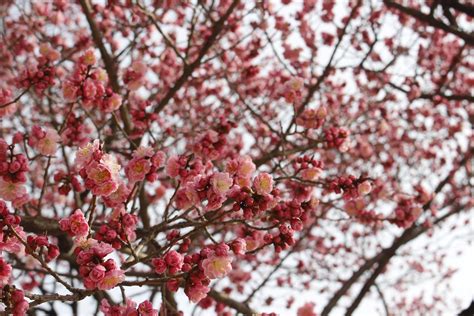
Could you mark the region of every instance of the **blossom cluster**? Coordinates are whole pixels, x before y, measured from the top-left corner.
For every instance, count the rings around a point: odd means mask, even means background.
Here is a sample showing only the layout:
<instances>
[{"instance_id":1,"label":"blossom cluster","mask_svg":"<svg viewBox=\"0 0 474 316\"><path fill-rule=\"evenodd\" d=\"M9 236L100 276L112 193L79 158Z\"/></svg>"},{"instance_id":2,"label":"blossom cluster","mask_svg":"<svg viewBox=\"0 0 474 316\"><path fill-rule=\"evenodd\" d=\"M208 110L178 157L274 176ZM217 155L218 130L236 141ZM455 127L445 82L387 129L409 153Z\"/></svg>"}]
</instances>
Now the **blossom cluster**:
<instances>
[{"instance_id":1,"label":"blossom cluster","mask_svg":"<svg viewBox=\"0 0 474 316\"><path fill-rule=\"evenodd\" d=\"M342 152L344 152L348 150L348 138L350 134L350 133L347 129L338 127L328 127L330 128L324 130L324 135L326 146L329 148L337 148Z\"/></svg>"},{"instance_id":2,"label":"blossom cluster","mask_svg":"<svg viewBox=\"0 0 474 316\"><path fill-rule=\"evenodd\" d=\"M406 228L412 226L415 221L419 218L423 210L416 201L412 198L400 198L394 211L394 217L390 220L399 227Z\"/></svg>"},{"instance_id":3,"label":"blossom cluster","mask_svg":"<svg viewBox=\"0 0 474 316\"><path fill-rule=\"evenodd\" d=\"M118 174L120 170L120 166L117 162L115 157L103 152L99 140L95 140L93 143L89 143L84 147L80 148L76 154L76 158L75 162L81 176L84 180L86 189L91 190L92 194L99 196L108 196L117 190L119 186L119 179Z\"/></svg>"},{"instance_id":4,"label":"blossom cluster","mask_svg":"<svg viewBox=\"0 0 474 316\"><path fill-rule=\"evenodd\" d=\"M126 300L126 305L110 305L107 299L103 299L100 304L100 311L106 316L158 316L158 310L154 309L150 301L146 300L141 303L137 306L137 303L131 300Z\"/></svg>"},{"instance_id":5,"label":"blossom cluster","mask_svg":"<svg viewBox=\"0 0 474 316\"><path fill-rule=\"evenodd\" d=\"M58 257L60 252L58 246L48 241L48 237L43 235L39 236L29 235L27 238L27 242L28 246L26 249L26 253L31 253L35 252L39 255L44 256L45 263L51 261Z\"/></svg>"},{"instance_id":6,"label":"blossom cluster","mask_svg":"<svg viewBox=\"0 0 474 316\"><path fill-rule=\"evenodd\" d=\"M28 309L29 305L24 296L23 291L12 286L11 287L12 275L12 267L3 256L5 252L20 255L24 254L24 246L20 240L15 236L17 235L24 239L25 234L19 225L21 221L19 216L10 213L6 204L4 201L0 200L0 296L1 300L11 312L14 316L20 316L24 315ZM15 231L16 235L11 231Z\"/></svg>"},{"instance_id":7,"label":"blossom cluster","mask_svg":"<svg viewBox=\"0 0 474 316\"><path fill-rule=\"evenodd\" d=\"M13 95L10 89L4 88L0 88L0 118L2 117L11 115L16 111L17 105L16 103L11 103L13 98Z\"/></svg>"},{"instance_id":8,"label":"blossom cluster","mask_svg":"<svg viewBox=\"0 0 474 316\"><path fill-rule=\"evenodd\" d=\"M36 149L39 153L46 156L50 156L54 155L57 149L58 142L60 141L60 137L58 133L54 129L50 128L43 129L39 126L35 125L32 129L31 133L28 139L28 144L32 147Z\"/></svg>"},{"instance_id":9,"label":"blossom cluster","mask_svg":"<svg viewBox=\"0 0 474 316\"><path fill-rule=\"evenodd\" d=\"M29 196L24 185L26 183L27 179L26 175L29 170L27 157L23 154L14 154L14 145L9 146L3 139L0 139L0 198L14 202L14 206L21 206L29 200Z\"/></svg>"},{"instance_id":10,"label":"blossom cluster","mask_svg":"<svg viewBox=\"0 0 474 316\"><path fill-rule=\"evenodd\" d=\"M324 167L324 163L313 158L307 155L297 158L292 161L292 166L295 171L295 175L299 175L303 180L308 181L316 181L320 176Z\"/></svg>"},{"instance_id":11,"label":"blossom cluster","mask_svg":"<svg viewBox=\"0 0 474 316\"><path fill-rule=\"evenodd\" d=\"M343 198L347 200L358 198L359 196L369 194L372 190L372 186L368 179L362 178L357 178L354 176L350 175L348 176L340 176L328 181L327 187L329 192L333 192L338 194L343 193Z\"/></svg>"},{"instance_id":12,"label":"blossom cluster","mask_svg":"<svg viewBox=\"0 0 474 316\"><path fill-rule=\"evenodd\" d=\"M79 265L79 273L83 278L83 282L86 289L93 289L108 290L113 288L124 280L125 276L124 271L119 268L113 258L105 259L106 256L112 253L114 249L109 244L91 239L83 240L75 250L76 257L76 261Z\"/></svg>"},{"instance_id":13,"label":"blossom cluster","mask_svg":"<svg viewBox=\"0 0 474 316\"><path fill-rule=\"evenodd\" d=\"M116 249L120 249L123 245L135 240L136 236L135 232L138 221L137 215L125 212L123 208L117 208L107 219L106 223L101 225L97 231L94 237L95 239L109 244Z\"/></svg>"},{"instance_id":14,"label":"blossom cluster","mask_svg":"<svg viewBox=\"0 0 474 316\"><path fill-rule=\"evenodd\" d=\"M13 316L25 316L30 304L26 300L23 291L12 286L6 285L0 291L0 301L5 304L7 308Z\"/></svg>"},{"instance_id":15,"label":"blossom cluster","mask_svg":"<svg viewBox=\"0 0 474 316\"><path fill-rule=\"evenodd\" d=\"M86 108L90 108L93 106L97 106L103 111L107 113L117 110L122 105L122 99L120 95L113 92L111 88L107 86L107 76L104 70L100 69L91 70L96 62L96 60L93 50L88 50L79 60L79 62L75 64L75 68L72 74L67 81L63 84L63 94L66 99L72 101L81 98L82 103Z\"/></svg>"},{"instance_id":16,"label":"blossom cluster","mask_svg":"<svg viewBox=\"0 0 474 316\"><path fill-rule=\"evenodd\" d=\"M327 115L327 109L323 106L317 109L305 109L296 119L296 124L297 124L304 127L308 129L316 129L321 127L324 123L325 119Z\"/></svg>"},{"instance_id":17,"label":"blossom cluster","mask_svg":"<svg viewBox=\"0 0 474 316\"><path fill-rule=\"evenodd\" d=\"M142 147L142 146L134 151L132 158L128 163L125 169L125 172L130 183L132 184L139 181L143 181L146 177L147 181L154 182L158 177L157 173L158 169L164 165L166 157L165 153L161 151L156 152L150 147Z\"/></svg>"}]
</instances>

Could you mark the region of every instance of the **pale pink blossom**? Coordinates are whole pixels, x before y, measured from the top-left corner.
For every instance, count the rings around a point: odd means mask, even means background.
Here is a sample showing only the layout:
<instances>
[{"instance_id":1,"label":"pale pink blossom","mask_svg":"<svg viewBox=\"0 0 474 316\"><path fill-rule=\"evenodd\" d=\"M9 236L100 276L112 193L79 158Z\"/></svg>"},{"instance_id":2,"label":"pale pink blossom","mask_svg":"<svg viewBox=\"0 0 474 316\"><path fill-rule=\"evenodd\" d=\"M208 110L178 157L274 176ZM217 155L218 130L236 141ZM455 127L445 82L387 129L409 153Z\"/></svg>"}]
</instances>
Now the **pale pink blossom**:
<instances>
[{"instance_id":1,"label":"pale pink blossom","mask_svg":"<svg viewBox=\"0 0 474 316\"><path fill-rule=\"evenodd\" d=\"M365 181L358 185L357 189L359 194L364 195L365 195L369 194L372 190L372 186L370 182L369 181Z\"/></svg>"},{"instance_id":2,"label":"pale pink blossom","mask_svg":"<svg viewBox=\"0 0 474 316\"><path fill-rule=\"evenodd\" d=\"M149 159L141 158L132 158L134 159L130 160L125 169L125 174L126 172L127 177L132 184L139 181L143 181L144 180L146 175L150 172L151 167L151 163Z\"/></svg>"},{"instance_id":3,"label":"pale pink blossom","mask_svg":"<svg viewBox=\"0 0 474 316\"><path fill-rule=\"evenodd\" d=\"M119 94L113 93L105 102L105 106L103 109L106 113L110 113L120 108L120 107L122 103L122 98Z\"/></svg>"},{"instance_id":4,"label":"pale pink blossom","mask_svg":"<svg viewBox=\"0 0 474 316\"><path fill-rule=\"evenodd\" d=\"M94 152L96 152L100 147L100 141L95 139L93 143L89 143L85 146L79 149L76 153L75 163L79 169L80 169L88 164L92 160Z\"/></svg>"},{"instance_id":5,"label":"pale pink blossom","mask_svg":"<svg viewBox=\"0 0 474 316\"><path fill-rule=\"evenodd\" d=\"M233 181L231 177L230 177L228 173L220 172L219 173L215 173L212 177L211 181L213 189L215 193L223 195L226 194L232 185Z\"/></svg>"},{"instance_id":6,"label":"pale pink blossom","mask_svg":"<svg viewBox=\"0 0 474 316\"><path fill-rule=\"evenodd\" d=\"M0 198L1 198L8 201L13 201L17 199L22 198L27 194L25 186L21 183L15 183L6 181L2 178L0 178Z\"/></svg>"},{"instance_id":7,"label":"pale pink blossom","mask_svg":"<svg viewBox=\"0 0 474 316\"><path fill-rule=\"evenodd\" d=\"M25 252L25 247L23 243L15 236L10 234L6 235L5 235L3 230L0 230L0 252L3 251L14 253L20 256L24 254ZM26 234L20 226L14 228L17 234L24 240L27 238Z\"/></svg>"},{"instance_id":8,"label":"pale pink blossom","mask_svg":"<svg viewBox=\"0 0 474 316\"><path fill-rule=\"evenodd\" d=\"M51 61L55 61L59 59L61 55L60 54L57 50L53 49L49 43L42 43L40 46L40 53L49 60Z\"/></svg>"},{"instance_id":9,"label":"pale pink blossom","mask_svg":"<svg viewBox=\"0 0 474 316\"><path fill-rule=\"evenodd\" d=\"M181 166L179 162L179 157L177 156L173 156L169 158L166 165L166 172L168 176L174 178L180 175L179 174L179 173Z\"/></svg>"},{"instance_id":10,"label":"pale pink blossom","mask_svg":"<svg viewBox=\"0 0 474 316\"><path fill-rule=\"evenodd\" d=\"M96 58L94 53L93 50L89 50L85 52L81 59L82 59L82 61L85 65L92 66L96 63Z\"/></svg>"},{"instance_id":11,"label":"pale pink blossom","mask_svg":"<svg viewBox=\"0 0 474 316\"><path fill-rule=\"evenodd\" d=\"M320 176L322 172L321 168L313 167L311 168L305 169L301 171L301 178L304 180L309 181L313 181L317 180Z\"/></svg>"},{"instance_id":12,"label":"pale pink blossom","mask_svg":"<svg viewBox=\"0 0 474 316\"><path fill-rule=\"evenodd\" d=\"M254 182L253 182L255 190L257 194L262 195L269 194L273 189L273 179L271 175L267 173L260 173L256 178L255 176Z\"/></svg>"},{"instance_id":13,"label":"pale pink blossom","mask_svg":"<svg viewBox=\"0 0 474 316\"><path fill-rule=\"evenodd\" d=\"M109 290L113 288L118 284L122 282L125 278L125 276L124 271L123 271L119 269L115 269L115 270L108 271L104 277L97 285L98 289L103 290Z\"/></svg>"},{"instance_id":14,"label":"pale pink blossom","mask_svg":"<svg viewBox=\"0 0 474 316\"><path fill-rule=\"evenodd\" d=\"M1 256L0 258L0 287L2 287L7 284L9 283L9 281L12 269L11 265L9 265Z\"/></svg>"},{"instance_id":15,"label":"pale pink blossom","mask_svg":"<svg viewBox=\"0 0 474 316\"><path fill-rule=\"evenodd\" d=\"M60 220L59 223L61 230L69 232L72 236L82 237L87 236L89 230L89 226L81 210L77 209L70 217Z\"/></svg>"},{"instance_id":16,"label":"pale pink blossom","mask_svg":"<svg viewBox=\"0 0 474 316\"><path fill-rule=\"evenodd\" d=\"M205 275L210 279L222 278L228 274L232 269L232 265L231 265L233 258L229 256L221 256L211 255L211 256L203 260L202 265L203 270Z\"/></svg>"},{"instance_id":17,"label":"pale pink blossom","mask_svg":"<svg viewBox=\"0 0 474 316\"><path fill-rule=\"evenodd\" d=\"M317 316L317 315L314 311L314 307L315 307L314 303L306 303L306 304L300 307L297 311L297 316Z\"/></svg>"},{"instance_id":18,"label":"pale pink blossom","mask_svg":"<svg viewBox=\"0 0 474 316\"><path fill-rule=\"evenodd\" d=\"M54 129L48 128L47 128L45 132L45 136L37 142L36 147L36 148L41 154L46 156L50 156L55 154L58 146L58 143L61 139L59 135Z\"/></svg>"},{"instance_id":19,"label":"pale pink blossom","mask_svg":"<svg viewBox=\"0 0 474 316\"><path fill-rule=\"evenodd\" d=\"M210 291L209 287L205 286L201 284L197 284L190 287L185 288L185 293L192 302L197 303L206 297L208 292Z\"/></svg>"}]
</instances>

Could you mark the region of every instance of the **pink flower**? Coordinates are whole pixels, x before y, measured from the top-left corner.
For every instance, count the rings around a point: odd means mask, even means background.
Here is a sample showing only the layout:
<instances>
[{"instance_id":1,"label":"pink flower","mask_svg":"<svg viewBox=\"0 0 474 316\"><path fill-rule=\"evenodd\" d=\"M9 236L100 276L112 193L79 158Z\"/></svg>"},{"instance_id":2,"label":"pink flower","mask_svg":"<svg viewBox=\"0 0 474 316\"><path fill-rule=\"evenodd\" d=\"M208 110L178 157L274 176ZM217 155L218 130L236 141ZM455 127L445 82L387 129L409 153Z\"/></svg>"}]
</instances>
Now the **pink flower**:
<instances>
[{"instance_id":1,"label":"pink flower","mask_svg":"<svg viewBox=\"0 0 474 316\"><path fill-rule=\"evenodd\" d=\"M166 271L167 267L166 261L160 258L154 258L152 261L152 263L155 269L155 272L158 274L162 274Z\"/></svg>"},{"instance_id":2,"label":"pink flower","mask_svg":"<svg viewBox=\"0 0 474 316\"><path fill-rule=\"evenodd\" d=\"M87 177L95 182L95 184L100 184L108 182L112 180L112 173L110 169L104 164L99 163L95 161L94 160L86 169Z\"/></svg>"},{"instance_id":3,"label":"pink flower","mask_svg":"<svg viewBox=\"0 0 474 316\"><path fill-rule=\"evenodd\" d=\"M126 304L125 306L121 305L111 306L107 300L103 299L101 302L100 307L100 311L104 313L105 316L138 316L138 313L136 309L136 304L134 301L126 299Z\"/></svg>"},{"instance_id":4,"label":"pink flower","mask_svg":"<svg viewBox=\"0 0 474 316\"><path fill-rule=\"evenodd\" d=\"M154 309L153 310L153 306L151 302L147 300L146 300L141 303L140 303L138 307L138 311L140 316L158 316L158 310Z\"/></svg>"},{"instance_id":5,"label":"pink flower","mask_svg":"<svg viewBox=\"0 0 474 316\"><path fill-rule=\"evenodd\" d=\"M236 238L231 244L231 248L234 253L238 255L242 255L245 254L247 248L245 239L241 238Z\"/></svg>"},{"instance_id":6,"label":"pink flower","mask_svg":"<svg viewBox=\"0 0 474 316\"><path fill-rule=\"evenodd\" d=\"M89 50L84 53L84 54L81 58L82 63L89 66L93 66L96 62L96 58L94 53L93 50Z\"/></svg>"},{"instance_id":7,"label":"pink flower","mask_svg":"<svg viewBox=\"0 0 474 316\"><path fill-rule=\"evenodd\" d=\"M25 248L23 244L16 237L11 235L12 234L5 235L3 231L1 229L0 232L0 251L4 251L12 253L14 253L21 256L25 253ZM25 233L19 225L18 227L14 228L16 232L19 236L25 240L27 238Z\"/></svg>"},{"instance_id":8,"label":"pink flower","mask_svg":"<svg viewBox=\"0 0 474 316\"><path fill-rule=\"evenodd\" d=\"M130 183L133 183L144 180L145 176L150 172L151 166L150 160L143 158L133 158L128 164L125 169L125 172L127 176L130 181Z\"/></svg>"},{"instance_id":9,"label":"pink flower","mask_svg":"<svg viewBox=\"0 0 474 316\"><path fill-rule=\"evenodd\" d=\"M305 169L301 171L301 178L304 180L309 181L313 181L317 180L320 176L322 172L321 168L313 167L311 168Z\"/></svg>"},{"instance_id":10,"label":"pink flower","mask_svg":"<svg viewBox=\"0 0 474 316\"><path fill-rule=\"evenodd\" d=\"M211 181L213 188L213 189L216 194L225 195L229 189L232 185L233 181L231 177L230 177L228 173L220 172L219 173L215 173L212 177Z\"/></svg>"},{"instance_id":11,"label":"pink flower","mask_svg":"<svg viewBox=\"0 0 474 316\"><path fill-rule=\"evenodd\" d=\"M67 81L63 83L62 87L62 91L64 99L71 101L77 98L78 87L74 85L74 84L68 81Z\"/></svg>"},{"instance_id":12,"label":"pink flower","mask_svg":"<svg viewBox=\"0 0 474 316\"><path fill-rule=\"evenodd\" d=\"M130 193L130 189L122 182L121 182L116 190L111 194L103 197L104 204L109 207L115 208L116 207L120 206L124 202L125 202L128 197Z\"/></svg>"},{"instance_id":13,"label":"pink flower","mask_svg":"<svg viewBox=\"0 0 474 316\"><path fill-rule=\"evenodd\" d=\"M228 256L218 256L212 255L202 261L202 267L205 275L210 279L222 278L228 274L232 269L231 261L232 263L232 257Z\"/></svg>"},{"instance_id":14,"label":"pink flower","mask_svg":"<svg viewBox=\"0 0 474 316\"><path fill-rule=\"evenodd\" d=\"M94 195L101 196L107 196L111 194L117 190L119 185L118 178L118 174L120 167L117 163L114 157L106 154L102 154L101 160L99 162L95 160L89 163L87 167L83 171L85 170L86 188L90 189Z\"/></svg>"},{"instance_id":15,"label":"pink flower","mask_svg":"<svg viewBox=\"0 0 474 316\"><path fill-rule=\"evenodd\" d=\"M297 316L317 316L317 315L314 311L314 307L315 307L314 303L307 303L301 307L297 310Z\"/></svg>"},{"instance_id":16,"label":"pink flower","mask_svg":"<svg viewBox=\"0 0 474 316\"><path fill-rule=\"evenodd\" d=\"M1 256L0 259L0 287L2 287L5 285L9 283L10 276L12 269L12 268Z\"/></svg>"},{"instance_id":17,"label":"pink flower","mask_svg":"<svg viewBox=\"0 0 474 316\"><path fill-rule=\"evenodd\" d=\"M105 100L104 105L102 108L106 113L110 113L120 108L120 107L122 103L122 97L119 95L115 93L113 93L110 97Z\"/></svg>"},{"instance_id":18,"label":"pink flower","mask_svg":"<svg viewBox=\"0 0 474 316\"><path fill-rule=\"evenodd\" d=\"M159 151L153 155L151 159L152 163L155 168L161 168L165 163L166 158L166 154L162 151Z\"/></svg>"},{"instance_id":19,"label":"pink flower","mask_svg":"<svg viewBox=\"0 0 474 316\"><path fill-rule=\"evenodd\" d=\"M9 89L6 89L0 88L0 105L5 104L11 102L14 97L12 93ZM13 103L5 107L0 108L0 117L12 115L16 110L17 108L17 103Z\"/></svg>"},{"instance_id":20,"label":"pink flower","mask_svg":"<svg viewBox=\"0 0 474 316\"><path fill-rule=\"evenodd\" d=\"M61 229L61 230L69 232L73 236L83 237L87 236L89 230L89 226L81 210L77 209L69 218L60 220L59 224Z\"/></svg>"},{"instance_id":21,"label":"pink flower","mask_svg":"<svg viewBox=\"0 0 474 316\"><path fill-rule=\"evenodd\" d=\"M182 255L174 250L170 250L165 256L164 259L166 263L169 267L173 267L176 268L181 269L183 262L184 259Z\"/></svg>"},{"instance_id":22,"label":"pink flower","mask_svg":"<svg viewBox=\"0 0 474 316\"><path fill-rule=\"evenodd\" d=\"M21 198L25 195L27 194L26 189L22 183L16 182L18 183L8 182L6 181L2 178L0 178L0 198L1 198L8 201L14 201L17 199Z\"/></svg>"},{"instance_id":23,"label":"pink flower","mask_svg":"<svg viewBox=\"0 0 474 316\"><path fill-rule=\"evenodd\" d=\"M185 293L192 302L197 303L206 297L208 292L210 291L209 287L205 286L201 284L196 284L192 286L185 288Z\"/></svg>"},{"instance_id":24,"label":"pink flower","mask_svg":"<svg viewBox=\"0 0 474 316\"><path fill-rule=\"evenodd\" d=\"M99 186L97 186L91 190L94 195L107 197L108 196L117 190L118 186L119 185L115 182L113 181L109 181L105 183L103 183Z\"/></svg>"},{"instance_id":25,"label":"pink flower","mask_svg":"<svg viewBox=\"0 0 474 316\"><path fill-rule=\"evenodd\" d=\"M225 196L218 194L217 194L212 191L208 191L207 200L206 211L210 211L218 209L222 206L224 201L226 200Z\"/></svg>"},{"instance_id":26,"label":"pink flower","mask_svg":"<svg viewBox=\"0 0 474 316\"><path fill-rule=\"evenodd\" d=\"M40 46L40 51L41 55L45 57L50 61L54 61L60 58L61 55L60 54L57 50L53 49L49 43L42 43Z\"/></svg>"},{"instance_id":27,"label":"pink flower","mask_svg":"<svg viewBox=\"0 0 474 316\"><path fill-rule=\"evenodd\" d=\"M255 190L257 194L262 195L269 194L273 189L273 179L271 175L267 173L261 173L255 178L253 183L254 185Z\"/></svg>"},{"instance_id":28,"label":"pink flower","mask_svg":"<svg viewBox=\"0 0 474 316\"><path fill-rule=\"evenodd\" d=\"M12 308L11 309L13 315L16 316L21 316L26 315L26 313L29 307L29 304L25 299L23 291L17 289L12 292L11 295Z\"/></svg>"},{"instance_id":29,"label":"pink flower","mask_svg":"<svg viewBox=\"0 0 474 316\"><path fill-rule=\"evenodd\" d=\"M166 167L166 172L168 176L174 178L179 176L179 173L181 166L179 162L179 157L177 156L173 156L169 158Z\"/></svg>"},{"instance_id":30,"label":"pink flower","mask_svg":"<svg viewBox=\"0 0 474 316\"><path fill-rule=\"evenodd\" d=\"M92 245L91 250L95 255L101 258L103 258L114 251L114 248L110 245L107 243L101 242L97 242Z\"/></svg>"},{"instance_id":31,"label":"pink flower","mask_svg":"<svg viewBox=\"0 0 474 316\"><path fill-rule=\"evenodd\" d=\"M96 265L91 271L88 276L91 281L96 282L100 282L105 276L106 272L106 268L102 265Z\"/></svg>"},{"instance_id":32,"label":"pink flower","mask_svg":"<svg viewBox=\"0 0 474 316\"><path fill-rule=\"evenodd\" d=\"M283 93L282 93L285 99L288 103L292 103L301 99L301 97L302 93L301 93L304 86L304 82L302 78L296 77L294 77L285 82L285 83L283 87Z\"/></svg>"},{"instance_id":33,"label":"pink flower","mask_svg":"<svg viewBox=\"0 0 474 316\"><path fill-rule=\"evenodd\" d=\"M147 66L143 63L139 61L135 61L131 66L130 69L125 72L124 77L124 81L127 85L127 86L131 91L136 90L142 86L144 82L144 78L147 70Z\"/></svg>"},{"instance_id":34,"label":"pink flower","mask_svg":"<svg viewBox=\"0 0 474 316\"><path fill-rule=\"evenodd\" d=\"M93 143L89 143L85 146L79 149L76 153L75 164L77 165L78 169L80 169L84 167L92 160L93 156L94 153L99 150L100 145L100 141L96 139Z\"/></svg>"},{"instance_id":35,"label":"pink flower","mask_svg":"<svg viewBox=\"0 0 474 316\"><path fill-rule=\"evenodd\" d=\"M109 290L113 288L118 284L122 282L125 278L124 270L116 269L107 272L102 280L97 285L98 289L103 290Z\"/></svg>"},{"instance_id":36,"label":"pink flower","mask_svg":"<svg viewBox=\"0 0 474 316\"><path fill-rule=\"evenodd\" d=\"M359 194L363 195L367 195L368 194L372 191L372 187L370 182L369 181L365 181L358 185L357 189Z\"/></svg>"}]
</instances>

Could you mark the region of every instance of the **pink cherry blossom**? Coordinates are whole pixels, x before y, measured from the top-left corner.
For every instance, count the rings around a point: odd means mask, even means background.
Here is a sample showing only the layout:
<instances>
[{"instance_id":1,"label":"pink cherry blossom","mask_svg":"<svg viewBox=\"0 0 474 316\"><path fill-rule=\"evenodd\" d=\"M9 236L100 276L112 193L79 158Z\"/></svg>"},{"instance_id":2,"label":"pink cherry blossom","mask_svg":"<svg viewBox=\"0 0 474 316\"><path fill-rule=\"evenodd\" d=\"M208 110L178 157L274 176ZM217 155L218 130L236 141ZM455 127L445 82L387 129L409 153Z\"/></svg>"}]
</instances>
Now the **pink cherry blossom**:
<instances>
[{"instance_id":1,"label":"pink cherry blossom","mask_svg":"<svg viewBox=\"0 0 474 316\"><path fill-rule=\"evenodd\" d=\"M273 179L271 175L267 173L260 173L254 180L254 182L253 182L255 190L257 194L262 195L269 194L273 189Z\"/></svg>"},{"instance_id":2,"label":"pink cherry blossom","mask_svg":"<svg viewBox=\"0 0 474 316\"><path fill-rule=\"evenodd\" d=\"M209 287L205 286L201 284L197 284L192 286L185 289L185 292L188 297L192 302L197 303L199 302L206 297L208 292L210 291Z\"/></svg>"},{"instance_id":3,"label":"pink cherry blossom","mask_svg":"<svg viewBox=\"0 0 474 316\"><path fill-rule=\"evenodd\" d=\"M297 316L317 316L317 315L314 311L314 307L316 306L312 303L307 303L297 309Z\"/></svg>"},{"instance_id":4,"label":"pink cherry blossom","mask_svg":"<svg viewBox=\"0 0 474 316\"><path fill-rule=\"evenodd\" d=\"M228 256L217 256L213 255L208 258L202 261L202 266L204 273L208 278L212 279L221 278L227 275L232 269L232 257Z\"/></svg>"},{"instance_id":5,"label":"pink cherry blossom","mask_svg":"<svg viewBox=\"0 0 474 316\"><path fill-rule=\"evenodd\" d=\"M213 175L211 180L214 192L217 194L222 194L220 195L226 194L229 189L232 185L232 179L229 175L228 173L224 173L220 172Z\"/></svg>"},{"instance_id":6,"label":"pink cherry blossom","mask_svg":"<svg viewBox=\"0 0 474 316\"><path fill-rule=\"evenodd\" d=\"M118 284L122 282L125 278L125 275L123 271L119 269L115 269L107 272L101 281L100 280L97 286L99 290L109 290L113 288Z\"/></svg>"}]
</instances>

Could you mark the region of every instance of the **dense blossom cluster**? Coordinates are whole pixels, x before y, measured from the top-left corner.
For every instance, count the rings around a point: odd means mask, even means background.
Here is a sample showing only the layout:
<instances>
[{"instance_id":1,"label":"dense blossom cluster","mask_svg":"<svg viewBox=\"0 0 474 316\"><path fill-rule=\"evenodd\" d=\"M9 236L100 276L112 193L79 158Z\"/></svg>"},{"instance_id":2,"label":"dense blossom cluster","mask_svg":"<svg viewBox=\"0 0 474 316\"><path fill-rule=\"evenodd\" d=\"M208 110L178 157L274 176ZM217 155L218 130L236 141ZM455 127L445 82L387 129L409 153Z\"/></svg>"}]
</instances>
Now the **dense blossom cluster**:
<instances>
[{"instance_id":1,"label":"dense blossom cluster","mask_svg":"<svg viewBox=\"0 0 474 316\"><path fill-rule=\"evenodd\" d=\"M45 130L38 126L33 126L31 133L28 139L28 144L37 150L41 154L46 156L50 156L55 154L57 149L57 144L60 140L60 136L58 134L54 129L48 128Z\"/></svg>"},{"instance_id":2,"label":"dense blossom cluster","mask_svg":"<svg viewBox=\"0 0 474 316\"><path fill-rule=\"evenodd\" d=\"M464 25L472 20L468 5L450 1L350 1L341 6L337 1L147 1L51 1L13 0L0 3L2 34L0 59L0 313L18 315L79 313L92 300L104 315L182 315L194 308L209 314L328 316L343 305L351 315L376 284L388 285L377 289L386 309L404 314L439 315L438 308L450 306L446 293L452 272L446 261L450 250L434 247L439 230L450 222L453 239L473 225L467 214L474 206L472 197L474 108L472 104L473 38ZM441 279L434 288L411 298L413 280L431 277L435 268ZM324 294L307 303L305 292ZM398 295L380 293L396 288ZM141 295L136 304L129 298ZM425 242L425 252L416 251Z\"/></svg>"},{"instance_id":3,"label":"dense blossom cluster","mask_svg":"<svg viewBox=\"0 0 474 316\"><path fill-rule=\"evenodd\" d=\"M20 255L24 253L25 248L22 242L17 237L24 238L25 234L19 225L21 221L20 217L11 213L4 201L0 200L0 297L2 302L11 309L11 313L15 316L20 316L25 315L29 305L25 299L23 291L12 286L12 267L4 256L8 253ZM56 251L48 252L46 256L48 259L52 259L59 254L56 247ZM51 249L56 246L53 245L50 245Z\"/></svg>"},{"instance_id":4,"label":"dense blossom cluster","mask_svg":"<svg viewBox=\"0 0 474 316\"><path fill-rule=\"evenodd\" d=\"M0 198L14 202L15 206L20 206L28 201L29 196L24 185L27 180L27 172L29 171L28 160L24 154L14 154L15 144L9 145L2 139L0 139Z\"/></svg>"},{"instance_id":5,"label":"dense blossom cluster","mask_svg":"<svg viewBox=\"0 0 474 316\"><path fill-rule=\"evenodd\" d=\"M115 111L119 108L122 102L122 98L117 94L113 92L111 88L107 87L107 82L108 78L106 72L100 68L93 70L96 60L95 54L92 50L88 50L79 60L75 68L73 73L63 85L63 94L65 99L73 101L80 97L83 105L88 108L92 108L93 106L97 106L106 113Z\"/></svg>"},{"instance_id":6,"label":"dense blossom cluster","mask_svg":"<svg viewBox=\"0 0 474 316\"><path fill-rule=\"evenodd\" d=\"M75 162L81 176L84 180L86 189L90 190L94 195L101 196L108 196L117 190L119 186L119 179L118 175L120 167L114 156L107 154L102 151L100 141L97 140L92 143L90 143L80 149L76 154L76 158Z\"/></svg>"},{"instance_id":7,"label":"dense blossom cluster","mask_svg":"<svg viewBox=\"0 0 474 316\"><path fill-rule=\"evenodd\" d=\"M348 200L358 198L359 196L368 194L372 191L372 187L368 179L362 178L357 178L351 175L346 177L345 176L341 176L331 180L328 183L328 191L333 192L338 194L342 193L344 198L344 199Z\"/></svg>"},{"instance_id":8,"label":"dense blossom cluster","mask_svg":"<svg viewBox=\"0 0 474 316\"><path fill-rule=\"evenodd\" d=\"M125 169L125 172L130 183L134 183L138 181L143 181L146 177L146 180L152 182L157 179L157 170L163 166L165 162L166 157L164 152L160 151L155 153L151 147L139 147L133 154L133 158L130 160Z\"/></svg>"},{"instance_id":9,"label":"dense blossom cluster","mask_svg":"<svg viewBox=\"0 0 474 316\"><path fill-rule=\"evenodd\" d=\"M124 280L125 276L123 271L117 265L114 259L105 259L106 256L112 253L114 249L109 244L97 241L93 239L81 240L75 251L77 264L79 265L79 273L83 278L84 286L88 289L94 289L107 290L111 289Z\"/></svg>"},{"instance_id":10,"label":"dense blossom cluster","mask_svg":"<svg viewBox=\"0 0 474 316\"><path fill-rule=\"evenodd\" d=\"M391 221L400 227L406 228L411 226L418 219L421 214L423 210L413 199L409 198L401 198L398 202L397 206L394 211L394 217Z\"/></svg>"},{"instance_id":11,"label":"dense blossom cluster","mask_svg":"<svg viewBox=\"0 0 474 316\"><path fill-rule=\"evenodd\" d=\"M154 309L150 301L144 301L137 306L135 302L131 300L127 300L125 305L112 305L105 299L103 299L100 304L100 311L106 316L158 316L158 310Z\"/></svg>"},{"instance_id":12,"label":"dense blossom cluster","mask_svg":"<svg viewBox=\"0 0 474 316\"><path fill-rule=\"evenodd\" d=\"M137 215L127 213L122 209L116 209L107 220L106 223L100 226L95 235L95 239L108 243L115 249L120 249L123 244L127 244L136 239L136 234L135 232L138 221Z\"/></svg>"}]
</instances>

